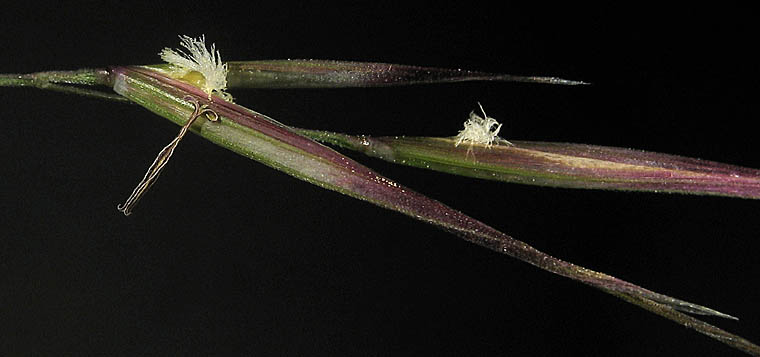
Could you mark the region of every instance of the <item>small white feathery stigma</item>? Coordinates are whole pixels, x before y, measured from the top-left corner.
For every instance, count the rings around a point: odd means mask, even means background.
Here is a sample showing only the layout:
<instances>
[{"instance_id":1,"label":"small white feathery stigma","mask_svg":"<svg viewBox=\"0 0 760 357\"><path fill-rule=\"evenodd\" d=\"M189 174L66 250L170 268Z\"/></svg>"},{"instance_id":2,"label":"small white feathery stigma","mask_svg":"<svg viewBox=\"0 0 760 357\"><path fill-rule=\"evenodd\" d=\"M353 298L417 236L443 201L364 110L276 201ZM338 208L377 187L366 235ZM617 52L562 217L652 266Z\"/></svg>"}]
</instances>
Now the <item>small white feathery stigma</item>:
<instances>
[{"instance_id":1,"label":"small white feathery stigma","mask_svg":"<svg viewBox=\"0 0 760 357\"><path fill-rule=\"evenodd\" d=\"M464 124L464 129L460 131L456 137L456 141L455 146L459 146L462 142L470 142L470 145L477 144L485 145L490 148L494 142L501 142L510 145L514 145L508 141L498 137L498 134L502 126L493 118L487 116L481 104L479 102L478 104L483 114L483 118L473 112L470 113L469 119Z\"/></svg>"},{"instance_id":2,"label":"small white feathery stigma","mask_svg":"<svg viewBox=\"0 0 760 357\"><path fill-rule=\"evenodd\" d=\"M181 46L185 48L189 53L179 50L175 50L168 48L164 48L159 54L164 61L172 65L178 77L182 77L193 71L200 73L205 78L200 88L211 97L212 92L226 100L231 101L232 99L231 95L225 92L227 85L227 78L228 68L226 63L222 63L219 51L215 50L215 44L211 44L210 51L206 48L205 35L200 35L202 36L196 39L188 36L179 36Z\"/></svg>"}]
</instances>

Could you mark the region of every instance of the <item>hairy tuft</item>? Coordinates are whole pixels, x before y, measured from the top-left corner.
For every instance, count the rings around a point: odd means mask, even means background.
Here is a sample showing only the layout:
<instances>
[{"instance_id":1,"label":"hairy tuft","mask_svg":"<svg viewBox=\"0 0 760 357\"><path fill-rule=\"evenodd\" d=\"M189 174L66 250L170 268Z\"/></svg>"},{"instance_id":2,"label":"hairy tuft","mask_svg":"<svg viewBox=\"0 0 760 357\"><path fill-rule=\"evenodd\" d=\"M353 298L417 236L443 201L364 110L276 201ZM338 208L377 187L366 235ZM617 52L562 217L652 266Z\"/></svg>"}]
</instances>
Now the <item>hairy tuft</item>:
<instances>
[{"instance_id":1,"label":"hairy tuft","mask_svg":"<svg viewBox=\"0 0 760 357\"><path fill-rule=\"evenodd\" d=\"M509 145L513 145L509 141L499 138L498 134L502 126L493 118L487 116L482 106L478 103L483 114L483 118L473 112L470 113L469 119L464 124L464 129L460 131L456 137L456 141L455 146L459 146L462 142L469 142L471 145L478 144L484 145L490 148L494 142L502 142Z\"/></svg>"},{"instance_id":2,"label":"hairy tuft","mask_svg":"<svg viewBox=\"0 0 760 357\"><path fill-rule=\"evenodd\" d=\"M201 89L210 96L215 93L227 101L233 99L228 93L224 92L227 86L227 78L228 68L226 63L222 63L219 51L215 50L215 44L211 44L210 50L207 49L205 41L205 34L200 37L196 39L188 36L179 36L181 46L185 48L189 53L179 50L175 50L168 48L164 48L159 54L164 61L174 66L178 76L183 76L193 71L200 73L204 78L204 82Z\"/></svg>"}]
</instances>

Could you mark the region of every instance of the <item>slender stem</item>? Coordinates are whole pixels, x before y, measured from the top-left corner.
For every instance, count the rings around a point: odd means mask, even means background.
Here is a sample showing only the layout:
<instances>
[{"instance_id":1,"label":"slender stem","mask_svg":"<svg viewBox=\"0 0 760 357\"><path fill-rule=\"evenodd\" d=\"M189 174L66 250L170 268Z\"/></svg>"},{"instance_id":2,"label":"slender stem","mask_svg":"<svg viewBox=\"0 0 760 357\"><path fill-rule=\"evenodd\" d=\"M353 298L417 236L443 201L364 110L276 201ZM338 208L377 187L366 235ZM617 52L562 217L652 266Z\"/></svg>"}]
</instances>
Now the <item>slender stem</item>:
<instances>
[{"instance_id":1,"label":"slender stem","mask_svg":"<svg viewBox=\"0 0 760 357\"><path fill-rule=\"evenodd\" d=\"M109 76L109 71L102 69L84 69L72 71L55 71L41 72L26 74L0 74L0 87L31 87L40 89L44 89L102 99L123 102L129 102L129 100L123 97L113 93L82 87L83 86L108 86L110 81Z\"/></svg>"}]
</instances>

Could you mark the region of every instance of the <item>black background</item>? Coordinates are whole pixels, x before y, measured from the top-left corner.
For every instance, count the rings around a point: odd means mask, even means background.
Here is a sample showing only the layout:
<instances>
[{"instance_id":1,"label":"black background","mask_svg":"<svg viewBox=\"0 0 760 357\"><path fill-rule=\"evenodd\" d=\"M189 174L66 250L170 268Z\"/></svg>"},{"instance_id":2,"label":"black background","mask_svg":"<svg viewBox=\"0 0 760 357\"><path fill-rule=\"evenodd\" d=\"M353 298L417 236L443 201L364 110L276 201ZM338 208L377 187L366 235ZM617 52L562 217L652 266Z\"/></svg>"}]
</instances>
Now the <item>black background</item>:
<instances>
[{"instance_id":1,"label":"black background","mask_svg":"<svg viewBox=\"0 0 760 357\"><path fill-rule=\"evenodd\" d=\"M742 355L717 342L601 292L468 243L408 217L302 182L190 135L182 143L161 178L129 218L116 211L160 149L175 136L179 128L139 107L31 89L0 88L0 209L0 353L11 355L105 354L110 355L551 355ZM338 8L294 4L235 6L230 3L204 2L198 5L105 5L96 2L70 7L6 7L0 27L1 73L159 62L158 50L178 46L177 34L206 35L228 60L294 58L362 60L561 77L592 82L592 87L569 87L500 83L478 83L375 89L232 91L237 102L291 125L361 134L447 136L455 134L478 101L503 124L502 136L508 139L578 142L658 151L760 168L757 152L757 91L756 21L741 11L719 13L714 9L608 8L604 9L484 7L474 3L423 6L357 5ZM658 291L738 316L741 321L706 320L760 343L758 201L741 199L542 188L470 179L399 166L349 153L355 158L391 178L469 214L550 254Z\"/></svg>"}]
</instances>

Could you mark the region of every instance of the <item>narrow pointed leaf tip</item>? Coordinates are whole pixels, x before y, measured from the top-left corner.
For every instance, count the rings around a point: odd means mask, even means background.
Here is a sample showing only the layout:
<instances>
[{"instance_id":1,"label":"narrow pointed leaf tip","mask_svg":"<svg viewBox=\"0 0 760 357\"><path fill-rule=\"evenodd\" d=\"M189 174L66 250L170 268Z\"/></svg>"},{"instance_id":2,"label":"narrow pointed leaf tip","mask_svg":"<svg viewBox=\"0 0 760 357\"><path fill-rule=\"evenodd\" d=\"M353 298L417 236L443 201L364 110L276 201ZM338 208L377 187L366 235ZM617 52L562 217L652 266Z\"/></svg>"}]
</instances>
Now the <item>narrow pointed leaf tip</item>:
<instances>
[{"instance_id":1,"label":"narrow pointed leaf tip","mask_svg":"<svg viewBox=\"0 0 760 357\"><path fill-rule=\"evenodd\" d=\"M337 88L360 87L378 87L475 81L519 82L560 85L588 85L586 82L570 80L553 77L527 76L491 73L458 69L450 69L383 63L300 59L286 60L267 60L236 62L229 62L228 87L233 88Z\"/></svg>"},{"instance_id":2,"label":"narrow pointed leaf tip","mask_svg":"<svg viewBox=\"0 0 760 357\"><path fill-rule=\"evenodd\" d=\"M330 132L299 129L300 133L320 141L347 148L396 163L471 177L517 183L554 187L678 193L760 199L760 170L674 155L611 147L565 143L513 141L514 146L496 144L491 147L480 144L454 146L458 138L410 137L399 136L383 137L355 136Z\"/></svg>"},{"instance_id":3,"label":"narrow pointed leaf tip","mask_svg":"<svg viewBox=\"0 0 760 357\"><path fill-rule=\"evenodd\" d=\"M185 48L189 53L168 48L164 48L159 54L163 60L172 66L169 76L192 84L202 89L209 97L214 93L229 101L232 99L231 95L224 91L227 87L228 65L222 62L220 54L215 48L215 44L211 44L210 50L206 49L205 35L202 35L197 39L186 36L179 36L181 46Z\"/></svg>"}]
</instances>

